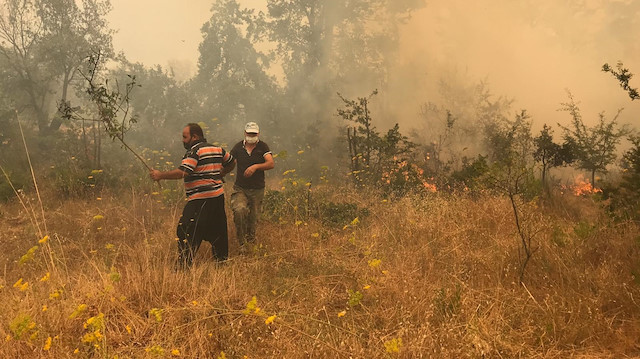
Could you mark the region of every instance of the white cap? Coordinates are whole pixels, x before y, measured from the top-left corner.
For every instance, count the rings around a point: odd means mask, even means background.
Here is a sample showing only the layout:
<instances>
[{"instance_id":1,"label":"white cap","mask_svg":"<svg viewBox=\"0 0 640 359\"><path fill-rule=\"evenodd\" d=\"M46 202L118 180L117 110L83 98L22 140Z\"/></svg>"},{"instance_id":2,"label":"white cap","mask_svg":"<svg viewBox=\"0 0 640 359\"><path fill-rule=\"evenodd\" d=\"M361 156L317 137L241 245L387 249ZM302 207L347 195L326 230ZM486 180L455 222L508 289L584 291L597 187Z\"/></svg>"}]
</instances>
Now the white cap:
<instances>
[{"instance_id":1,"label":"white cap","mask_svg":"<svg viewBox=\"0 0 640 359\"><path fill-rule=\"evenodd\" d=\"M246 133L253 133L258 134L259 132L259 126L254 122L249 122L245 125L244 129Z\"/></svg>"}]
</instances>

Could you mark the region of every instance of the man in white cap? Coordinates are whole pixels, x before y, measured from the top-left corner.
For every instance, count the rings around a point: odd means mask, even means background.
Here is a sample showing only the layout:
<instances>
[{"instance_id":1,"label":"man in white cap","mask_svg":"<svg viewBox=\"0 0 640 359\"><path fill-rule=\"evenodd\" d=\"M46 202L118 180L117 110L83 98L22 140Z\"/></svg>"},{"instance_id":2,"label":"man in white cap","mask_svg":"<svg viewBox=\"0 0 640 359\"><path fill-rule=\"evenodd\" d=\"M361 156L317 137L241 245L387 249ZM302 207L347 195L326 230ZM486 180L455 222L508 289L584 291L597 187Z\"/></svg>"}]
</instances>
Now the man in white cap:
<instances>
[{"instance_id":1,"label":"man in white cap","mask_svg":"<svg viewBox=\"0 0 640 359\"><path fill-rule=\"evenodd\" d=\"M230 153L237 162L237 173L231 197L231 204L237 236L240 246L244 246L247 242L255 242L257 220L261 210L262 201L264 197L265 181L264 171L273 169L275 165L273 157L268 145L259 139L259 126L254 122L248 122L244 129L244 139L236 144L232 149Z\"/></svg>"}]
</instances>

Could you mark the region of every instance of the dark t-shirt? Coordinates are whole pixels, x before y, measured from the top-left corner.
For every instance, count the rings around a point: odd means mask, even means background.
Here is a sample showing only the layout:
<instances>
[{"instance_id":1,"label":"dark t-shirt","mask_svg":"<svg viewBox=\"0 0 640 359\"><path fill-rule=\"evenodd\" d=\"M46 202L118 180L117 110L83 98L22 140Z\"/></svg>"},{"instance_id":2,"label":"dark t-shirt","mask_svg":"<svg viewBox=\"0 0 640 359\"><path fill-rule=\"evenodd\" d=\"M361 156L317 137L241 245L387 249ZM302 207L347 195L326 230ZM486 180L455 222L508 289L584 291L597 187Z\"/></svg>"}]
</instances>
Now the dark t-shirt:
<instances>
[{"instance_id":1,"label":"dark t-shirt","mask_svg":"<svg viewBox=\"0 0 640 359\"><path fill-rule=\"evenodd\" d=\"M244 146L244 141L239 141L232 149L230 153L237 161L237 173L235 183L239 187L247 189L259 189L265 187L265 178L264 171L260 170L255 171L253 175L248 178L244 177L245 170L251 165L265 163L265 159L264 156L272 153L266 143L259 140L249 156Z\"/></svg>"}]
</instances>

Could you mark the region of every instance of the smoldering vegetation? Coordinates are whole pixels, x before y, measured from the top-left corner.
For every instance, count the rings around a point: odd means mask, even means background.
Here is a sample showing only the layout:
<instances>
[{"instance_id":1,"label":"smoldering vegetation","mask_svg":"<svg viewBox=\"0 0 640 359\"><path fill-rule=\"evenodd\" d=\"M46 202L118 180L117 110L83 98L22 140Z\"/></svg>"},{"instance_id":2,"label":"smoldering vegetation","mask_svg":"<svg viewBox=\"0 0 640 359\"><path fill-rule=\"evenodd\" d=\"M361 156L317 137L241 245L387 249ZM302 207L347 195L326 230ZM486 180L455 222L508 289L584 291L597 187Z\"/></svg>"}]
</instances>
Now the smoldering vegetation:
<instances>
[{"instance_id":1,"label":"smoldering vegetation","mask_svg":"<svg viewBox=\"0 0 640 359\"><path fill-rule=\"evenodd\" d=\"M109 0L2 0L0 22L0 242L5 250L0 257L0 336L2 357L309 357L630 357L638 354L639 308L640 137L637 132L639 51L633 35L640 17L640 4L632 1L572 1L561 5L548 1L426 3L418 0L266 0L257 10L238 0L214 0L201 32L196 71L187 77L179 67L135 62L114 47ZM221 266L214 265L206 248L200 251L193 271L173 273L175 224L185 199L181 182L151 183L146 169L174 169L183 153L179 132L188 121L202 124L208 141L228 149L242 138L243 125L250 120L260 123L261 137L273 150L277 169L269 171L258 245L240 256L230 224L231 261Z\"/></svg>"}]
</instances>

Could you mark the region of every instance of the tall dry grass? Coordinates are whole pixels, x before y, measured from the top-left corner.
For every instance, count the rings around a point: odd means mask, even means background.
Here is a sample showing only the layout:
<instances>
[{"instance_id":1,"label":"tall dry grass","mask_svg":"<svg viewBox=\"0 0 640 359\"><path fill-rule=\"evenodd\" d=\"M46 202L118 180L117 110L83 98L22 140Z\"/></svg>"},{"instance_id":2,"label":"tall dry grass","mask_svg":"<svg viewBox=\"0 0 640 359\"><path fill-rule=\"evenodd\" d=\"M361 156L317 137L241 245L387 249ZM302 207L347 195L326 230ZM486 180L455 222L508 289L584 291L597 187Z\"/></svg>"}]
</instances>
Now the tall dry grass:
<instances>
[{"instance_id":1,"label":"tall dry grass","mask_svg":"<svg viewBox=\"0 0 640 359\"><path fill-rule=\"evenodd\" d=\"M639 354L640 316L640 281L633 276L640 271L640 234L635 223L612 223L593 200L564 195L551 204L526 205L526 224L540 230L535 242L537 250L528 265L523 284L519 283L519 244L508 200L488 195L409 197L391 201L342 189L339 197L368 208L371 214L342 228L331 228L314 219L302 224L291 217L285 224L262 221L258 245L250 255L238 255L230 222L231 259L224 266L213 263L207 242L201 247L193 270L174 273L173 264L176 255L175 226L182 204L158 201L158 196L133 191L128 193L102 193L98 198L58 200L52 188L41 190L49 238L43 243L18 200L0 207L0 265L2 269L0 296L0 358L118 357L249 358L285 357L290 358L611 358L632 357ZM22 257L36 244L32 258ZM25 197L25 202L35 206L37 199Z\"/></svg>"}]
</instances>

